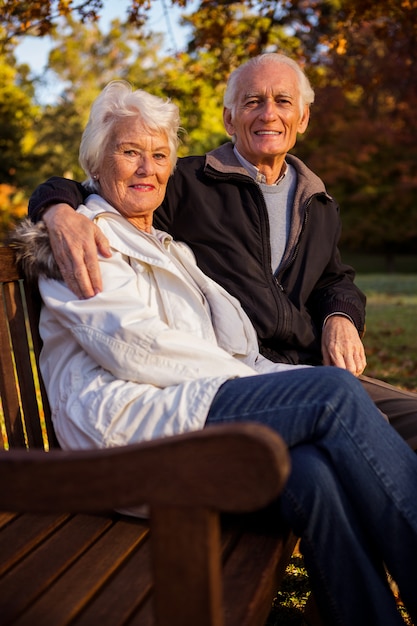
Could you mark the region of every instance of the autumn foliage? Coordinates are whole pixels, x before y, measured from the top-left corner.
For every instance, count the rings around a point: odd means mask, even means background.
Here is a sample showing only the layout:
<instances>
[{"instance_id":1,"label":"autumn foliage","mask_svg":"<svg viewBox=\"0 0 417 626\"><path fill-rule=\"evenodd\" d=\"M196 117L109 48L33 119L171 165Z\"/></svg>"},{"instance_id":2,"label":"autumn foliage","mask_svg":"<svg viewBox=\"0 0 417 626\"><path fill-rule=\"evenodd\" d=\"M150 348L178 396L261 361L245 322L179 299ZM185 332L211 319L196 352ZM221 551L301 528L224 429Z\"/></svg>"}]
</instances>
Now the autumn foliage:
<instances>
[{"instance_id":1,"label":"autumn foliage","mask_svg":"<svg viewBox=\"0 0 417 626\"><path fill-rule=\"evenodd\" d=\"M110 79L123 78L140 87L171 98L179 104L185 130L180 154L202 153L227 140L222 123L222 99L226 78L232 69L254 55L271 50L283 51L297 59L306 69L316 92L309 129L294 149L325 181L329 191L340 202L344 227L343 244L351 249L382 252L388 255L417 250L417 77L414 58L417 47L417 0L271 0L235 2L224 0L174 0L170 3L184 8L183 19L190 34L183 49L161 53L161 36L148 30L147 11L156 0L130 0L127 11L103 33L99 17L107 0L57 0L25 2L18 0L0 0L2 23L0 27L0 128L0 183L12 185L28 194L38 182L53 174L81 177L77 156L79 140L91 102ZM31 78L27 68L17 66L12 50L21 38L33 34L51 37L54 43L48 66L63 87L56 103L40 106L34 97L40 77Z\"/></svg>"}]
</instances>

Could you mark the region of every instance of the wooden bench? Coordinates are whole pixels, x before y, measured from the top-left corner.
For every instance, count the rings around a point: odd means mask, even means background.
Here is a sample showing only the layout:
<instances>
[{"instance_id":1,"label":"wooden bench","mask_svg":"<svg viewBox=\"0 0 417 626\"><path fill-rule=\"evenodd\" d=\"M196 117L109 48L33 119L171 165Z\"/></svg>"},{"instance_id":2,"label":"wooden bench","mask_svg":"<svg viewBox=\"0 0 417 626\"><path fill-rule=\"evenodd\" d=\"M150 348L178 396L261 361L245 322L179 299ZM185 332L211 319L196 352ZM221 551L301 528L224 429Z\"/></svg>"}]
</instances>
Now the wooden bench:
<instances>
[{"instance_id":1,"label":"wooden bench","mask_svg":"<svg viewBox=\"0 0 417 626\"><path fill-rule=\"evenodd\" d=\"M267 428L252 424L208 428L203 431L121 448L71 452L60 450L54 436L47 399L36 369L41 343L38 333L39 302L17 270L11 248L0 248L1 313L0 322L2 429L0 443L0 625L55 626L59 625L84 626L150 625L167 626L262 626L268 617L273 599L295 545L295 538L281 523L274 503L289 472L289 456L281 438ZM112 512L145 503L151 508L148 521Z\"/></svg>"}]
</instances>

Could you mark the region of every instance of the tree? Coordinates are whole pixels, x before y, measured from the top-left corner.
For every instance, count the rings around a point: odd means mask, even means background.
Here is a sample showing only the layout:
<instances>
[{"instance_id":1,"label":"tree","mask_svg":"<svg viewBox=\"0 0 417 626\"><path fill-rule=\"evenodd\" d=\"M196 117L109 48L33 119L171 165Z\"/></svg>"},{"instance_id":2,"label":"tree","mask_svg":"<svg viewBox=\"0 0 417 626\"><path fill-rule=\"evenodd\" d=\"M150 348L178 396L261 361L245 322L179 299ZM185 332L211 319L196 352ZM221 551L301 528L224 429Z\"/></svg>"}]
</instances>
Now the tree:
<instances>
[{"instance_id":1,"label":"tree","mask_svg":"<svg viewBox=\"0 0 417 626\"><path fill-rule=\"evenodd\" d=\"M300 145L299 152L325 179L330 189L342 204L344 229L343 244L353 249L385 253L389 260L394 253L415 251L417 241L417 226L416 215L417 179L415 173L415 165L417 158L417 122L414 114L417 104L417 81L414 70L414 52L417 42L417 1L391 2L387 0L377 5L366 0L345 0L327 23L322 40L327 46L326 56L321 59L321 71L316 74L316 102L307 140Z\"/></svg>"},{"instance_id":2,"label":"tree","mask_svg":"<svg viewBox=\"0 0 417 626\"><path fill-rule=\"evenodd\" d=\"M34 123L39 114L39 110L33 103L33 86L27 79L28 70L27 66L17 66L13 58L9 55L0 55L0 182L12 185L23 182L18 172L29 171L31 167L30 158L31 151L35 142Z\"/></svg>"},{"instance_id":3,"label":"tree","mask_svg":"<svg viewBox=\"0 0 417 626\"><path fill-rule=\"evenodd\" d=\"M49 56L48 68L56 74L63 86L57 104L46 106L37 126L38 139L33 151L33 158L37 165L39 181L52 175L65 175L83 179L84 175L78 163L78 151L82 133L88 118L91 104L106 84L112 80L123 79L130 81L133 76L136 84L146 83L146 89L152 77L158 73L157 40L138 36L136 27L121 24L117 19L112 23L107 33L102 33L97 23L91 24L76 24L70 15L56 30L52 35L55 45ZM155 84L160 81L155 77Z\"/></svg>"},{"instance_id":4,"label":"tree","mask_svg":"<svg viewBox=\"0 0 417 626\"><path fill-rule=\"evenodd\" d=\"M0 245L4 244L11 229L11 228L27 214L27 201L23 192L15 187L7 184L0 184Z\"/></svg>"},{"instance_id":5,"label":"tree","mask_svg":"<svg viewBox=\"0 0 417 626\"><path fill-rule=\"evenodd\" d=\"M65 83L60 102L44 110L36 125L37 141L33 144L33 159L38 176L71 171L78 176L76 155L81 132L92 101L107 81L113 78L125 78L134 85L173 99L179 105L186 132L180 154L206 152L226 139L222 121L222 101L226 79L232 69L252 56L270 50L287 52L304 64L316 90L316 99L308 132L297 143L296 152L318 172L341 203L345 245L372 250L392 250L415 246L415 223L417 124L414 113L417 105L416 78L414 74L414 53L417 41L417 0L381 0L376 4L370 0L272 0L233 2L226 0L204 0L182 19L193 29L186 50L168 58L161 56L159 40L146 33L146 12L151 0L131 0L127 24L115 23L108 34L99 32L97 19L106 0L27 2L0 0L0 6L5 7L3 33L49 32L57 44L50 58L50 65ZM31 143L30 125L20 127L22 146ZM187 8L191 0L172 0L172 4ZM5 110L3 116L8 129L11 111ZM24 155L19 153L18 163L25 166Z\"/></svg>"},{"instance_id":6,"label":"tree","mask_svg":"<svg viewBox=\"0 0 417 626\"><path fill-rule=\"evenodd\" d=\"M43 36L52 32L54 24L58 18L72 14L77 15L82 22L89 20L96 20L100 11L103 7L103 0L81 0L73 6L72 0L38 0L32 1L10 0L0 0L0 8L2 16L2 28L0 40L0 47L4 49L16 38L28 34Z\"/></svg>"}]
</instances>

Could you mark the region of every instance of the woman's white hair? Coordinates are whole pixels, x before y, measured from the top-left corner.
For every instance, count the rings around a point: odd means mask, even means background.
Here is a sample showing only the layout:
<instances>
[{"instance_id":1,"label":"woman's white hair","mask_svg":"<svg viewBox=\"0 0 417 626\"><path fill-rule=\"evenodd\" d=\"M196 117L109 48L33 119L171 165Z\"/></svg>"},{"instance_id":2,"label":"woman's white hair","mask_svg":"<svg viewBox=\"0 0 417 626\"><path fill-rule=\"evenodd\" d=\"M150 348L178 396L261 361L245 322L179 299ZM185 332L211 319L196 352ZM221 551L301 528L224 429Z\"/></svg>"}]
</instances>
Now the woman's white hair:
<instances>
[{"instance_id":1,"label":"woman's white hair","mask_svg":"<svg viewBox=\"0 0 417 626\"><path fill-rule=\"evenodd\" d=\"M231 73L229 77L224 96L224 107L231 110L233 116L238 102L239 92L241 85L242 74L249 69L254 69L267 63L273 63L277 65L286 65L292 68L295 72L298 80L300 93L300 113L303 114L305 105L310 106L314 101L314 91L305 73L296 61L285 55L280 53L265 53L252 58L248 61L240 66Z\"/></svg>"},{"instance_id":2,"label":"woman's white hair","mask_svg":"<svg viewBox=\"0 0 417 626\"><path fill-rule=\"evenodd\" d=\"M94 102L91 108L89 119L82 136L79 153L79 160L80 164L89 178L85 184L97 190L97 184L94 179L94 175L98 171L113 124L124 117L140 117L146 130L152 133L165 133L170 150L170 158L173 172L176 164L179 141L178 135L180 120L178 107L168 99L166 100L141 90L133 90L130 84L124 81L111 81L103 90Z\"/></svg>"}]
</instances>

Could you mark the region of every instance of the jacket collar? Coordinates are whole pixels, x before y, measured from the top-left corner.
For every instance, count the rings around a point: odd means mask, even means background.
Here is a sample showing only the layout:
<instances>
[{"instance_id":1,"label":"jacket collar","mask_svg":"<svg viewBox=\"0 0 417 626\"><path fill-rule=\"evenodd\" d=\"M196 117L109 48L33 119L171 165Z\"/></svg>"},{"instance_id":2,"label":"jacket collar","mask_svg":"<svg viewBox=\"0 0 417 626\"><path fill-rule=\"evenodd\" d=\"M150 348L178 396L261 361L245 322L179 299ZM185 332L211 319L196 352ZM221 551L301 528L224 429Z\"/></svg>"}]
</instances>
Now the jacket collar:
<instances>
[{"instance_id":1,"label":"jacket collar","mask_svg":"<svg viewBox=\"0 0 417 626\"><path fill-rule=\"evenodd\" d=\"M246 178L253 181L247 171L241 164L235 156L232 143L228 142L213 150L206 154L204 170L207 175L216 178L219 176ZM298 158L290 154L286 154L286 161L296 169L299 182L299 187L303 197L309 197L319 194L325 194L329 199L332 198L328 195L323 181Z\"/></svg>"},{"instance_id":2,"label":"jacket collar","mask_svg":"<svg viewBox=\"0 0 417 626\"><path fill-rule=\"evenodd\" d=\"M99 225L109 241L111 247L128 256L149 263L164 266L170 261L166 253L169 249L170 245L173 240L172 236L165 232L153 228L151 233L146 233L136 228L122 216L119 212L100 196L96 194L92 194L86 199L85 204L80 206L77 210ZM140 239L140 246L137 245Z\"/></svg>"}]
</instances>

